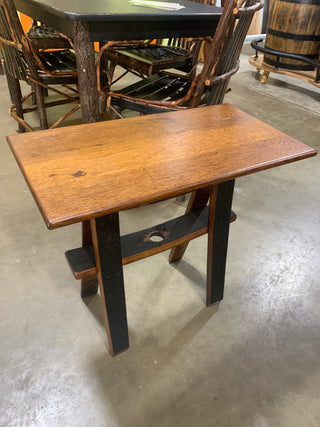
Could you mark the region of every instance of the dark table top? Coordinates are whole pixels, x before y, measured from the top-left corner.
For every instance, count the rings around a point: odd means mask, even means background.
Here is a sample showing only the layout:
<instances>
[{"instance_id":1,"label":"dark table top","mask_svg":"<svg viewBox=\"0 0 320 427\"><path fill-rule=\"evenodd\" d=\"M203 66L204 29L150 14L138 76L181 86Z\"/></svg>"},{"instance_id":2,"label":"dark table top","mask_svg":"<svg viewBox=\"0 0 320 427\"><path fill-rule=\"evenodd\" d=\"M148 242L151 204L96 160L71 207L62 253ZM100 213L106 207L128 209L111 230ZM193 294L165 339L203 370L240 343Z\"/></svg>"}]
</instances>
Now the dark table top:
<instances>
[{"instance_id":1,"label":"dark table top","mask_svg":"<svg viewBox=\"0 0 320 427\"><path fill-rule=\"evenodd\" d=\"M169 0L186 7L179 10L162 10L150 7L132 6L127 0L14 0L18 10L72 37L71 21L84 21L88 22L92 41L107 40L117 40L149 38L209 36L214 34L222 9L217 7L184 0Z\"/></svg>"}]
</instances>

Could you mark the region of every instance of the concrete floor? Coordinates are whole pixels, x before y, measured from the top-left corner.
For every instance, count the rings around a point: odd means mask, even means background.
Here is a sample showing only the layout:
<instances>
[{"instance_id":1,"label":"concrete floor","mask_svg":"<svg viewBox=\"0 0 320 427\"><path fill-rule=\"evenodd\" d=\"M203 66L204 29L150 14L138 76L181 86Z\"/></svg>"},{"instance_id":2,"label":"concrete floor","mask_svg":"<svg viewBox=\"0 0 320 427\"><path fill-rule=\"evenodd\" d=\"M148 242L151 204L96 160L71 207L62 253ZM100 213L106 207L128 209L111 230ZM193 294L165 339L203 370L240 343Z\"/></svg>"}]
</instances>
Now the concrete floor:
<instances>
[{"instance_id":1,"label":"concrete floor","mask_svg":"<svg viewBox=\"0 0 320 427\"><path fill-rule=\"evenodd\" d=\"M0 426L185 427L227 426L260 427L313 427L320 425L320 189L320 156L238 179L233 206L239 219L231 226L224 301L213 308L205 308L206 237L193 241L183 259L178 265L167 265L167 252L127 266L124 268L131 349L114 358L109 355L99 296L88 298L83 303L79 294L79 283L74 280L64 258L64 251L80 244L80 226L76 225L48 232L5 140L5 136L16 131L16 123L8 117L9 100L4 76L0 76L1 158L0 182L1 194L1 237L0 350ZM225 100L316 148L320 149L320 90L297 80L273 75L264 86L258 81L255 71L248 63L249 48L245 48L240 71L232 80L232 91ZM123 233L146 222L159 222L184 211L184 203L171 200L121 215Z\"/></svg>"}]
</instances>

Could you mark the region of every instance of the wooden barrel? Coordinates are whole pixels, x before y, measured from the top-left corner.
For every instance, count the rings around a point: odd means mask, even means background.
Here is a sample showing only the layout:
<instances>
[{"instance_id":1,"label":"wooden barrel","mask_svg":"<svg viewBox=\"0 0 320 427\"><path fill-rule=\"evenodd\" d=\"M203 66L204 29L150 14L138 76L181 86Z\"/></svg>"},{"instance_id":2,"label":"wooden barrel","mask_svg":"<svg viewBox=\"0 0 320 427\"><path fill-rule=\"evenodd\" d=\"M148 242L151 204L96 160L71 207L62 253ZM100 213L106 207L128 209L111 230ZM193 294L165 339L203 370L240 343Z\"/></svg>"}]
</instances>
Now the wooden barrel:
<instances>
[{"instance_id":1,"label":"wooden barrel","mask_svg":"<svg viewBox=\"0 0 320 427\"><path fill-rule=\"evenodd\" d=\"M320 0L271 0L265 46L267 48L273 49L278 51L300 55L316 61L320 59ZM264 61L268 64L286 69L299 70L314 70L311 65L296 60L280 57L278 64L274 55L264 54Z\"/></svg>"}]
</instances>

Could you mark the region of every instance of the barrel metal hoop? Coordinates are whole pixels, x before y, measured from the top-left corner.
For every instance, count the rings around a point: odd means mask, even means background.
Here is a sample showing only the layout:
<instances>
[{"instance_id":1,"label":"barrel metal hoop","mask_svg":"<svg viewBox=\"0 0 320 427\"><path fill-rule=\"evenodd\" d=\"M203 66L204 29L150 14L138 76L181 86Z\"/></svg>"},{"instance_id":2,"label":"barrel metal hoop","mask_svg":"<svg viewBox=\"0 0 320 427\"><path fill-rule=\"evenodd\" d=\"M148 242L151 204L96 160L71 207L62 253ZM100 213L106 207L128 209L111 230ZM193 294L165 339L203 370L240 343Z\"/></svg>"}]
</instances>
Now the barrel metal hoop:
<instances>
[{"instance_id":1,"label":"barrel metal hoop","mask_svg":"<svg viewBox=\"0 0 320 427\"><path fill-rule=\"evenodd\" d=\"M251 46L257 51L263 52L263 53L271 55L283 57L300 61L307 63L311 65L315 68L320 69L320 62L316 60L315 62L313 59L307 57L310 56L314 56L312 55L300 55L279 51L265 47L259 46L259 44L263 41L262 37L257 39L251 42Z\"/></svg>"},{"instance_id":2,"label":"barrel metal hoop","mask_svg":"<svg viewBox=\"0 0 320 427\"><path fill-rule=\"evenodd\" d=\"M297 34L285 32L277 30L270 28L268 28L268 34L286 39L290 39L300 41L320 41L320 35L308 34Z\"/></svg>"},{"instance_id":3,"label":"barrel metal hoop","mask_svg":"<svg viewBox=\"0 0 320 427\"><path fill-rule=\"evenodd\" d=\"M298 61L298 57L306 58L317 61L319 58L319 54L297 54L285 51L275 51L266 45L265 47L266 51L264 53L272 55L277 55L291 59L297 59ZM277 53L272 53L275 52Z\"/></svg>"},{"instance_id":4,"label":"barrel metal hoop","mask_svg":"<svg viewBox=\"0 0 320 427\"><path fill-rule=\"evenodd\" d=\"M288 3L307 4L308 5L320 5L320 0L279 0L277 1Z\"/></svg>"}]
</instances>

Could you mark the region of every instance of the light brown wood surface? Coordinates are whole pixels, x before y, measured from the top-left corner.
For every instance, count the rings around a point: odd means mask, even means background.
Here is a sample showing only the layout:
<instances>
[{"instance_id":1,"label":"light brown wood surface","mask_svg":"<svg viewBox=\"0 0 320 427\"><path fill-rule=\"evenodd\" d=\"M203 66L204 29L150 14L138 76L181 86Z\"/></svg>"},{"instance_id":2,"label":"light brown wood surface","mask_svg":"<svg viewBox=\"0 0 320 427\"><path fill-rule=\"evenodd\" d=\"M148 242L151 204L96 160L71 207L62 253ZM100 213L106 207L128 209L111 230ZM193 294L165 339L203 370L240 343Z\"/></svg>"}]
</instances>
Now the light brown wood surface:
<instances>
[{"instance_id":1,"label":"light brown wood surface","mask_svg":"<svg viewBox=\"0 0 320 427\"><path fill-rule=\"evenodd\" d=\"M259 12L256 12L253 18L247 34L250 35L260 35L261 33L261 11L257 11Z\"/></svg>"},{"instance_id":2,"label":"light brown wood surface","mask_svg":"<svg viewBox=\"0 0 320 427\"><path fill-rule=\"evenodd\" d=\"M272 66L265 63L263 59L263 55L258 55L258 57L252 55L249 59L249 63L254 66L259 70L263 70L267 73L266 78L261 78L261 83L265 83L267 79L270 72L274 73L281 74L300 79L319 88L320 88L320 82L316 82L316 69L313 71L309 71L293 70L278 68L276 69Z\"/></svg>"},{"instance_id":3,"label":"light brown wood surface","mask_svg":"<svg viewBox=\"0 0 320 427\"><path fill-rule=\"evenodd\" d=\"M138 206L145 203L160 200L286 163L316 155L315 150L228 104L208 107L77 126L10 136L7 139L25 177L47 225L50 229Z\"/></svg>"}]
</instances>

